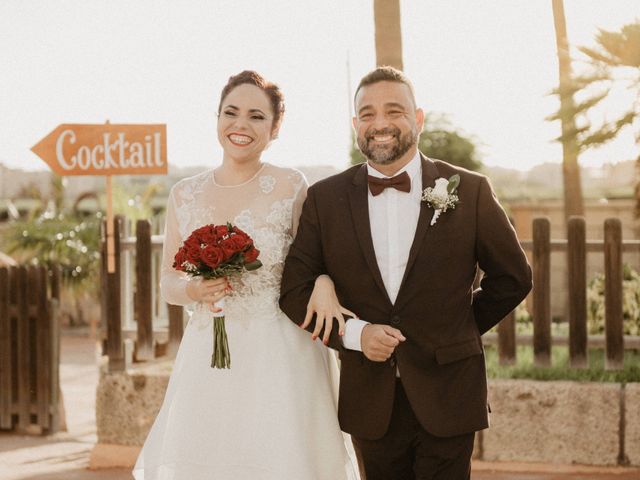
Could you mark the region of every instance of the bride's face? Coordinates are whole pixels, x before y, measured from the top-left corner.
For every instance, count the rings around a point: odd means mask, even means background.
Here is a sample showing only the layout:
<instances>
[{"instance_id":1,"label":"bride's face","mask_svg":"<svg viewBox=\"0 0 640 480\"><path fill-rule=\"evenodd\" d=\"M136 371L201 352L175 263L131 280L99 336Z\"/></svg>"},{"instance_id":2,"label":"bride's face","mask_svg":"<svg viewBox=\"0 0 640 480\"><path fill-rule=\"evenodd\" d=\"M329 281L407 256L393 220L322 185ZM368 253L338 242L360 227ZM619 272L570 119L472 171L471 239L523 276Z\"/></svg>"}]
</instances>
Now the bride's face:
<instances>
[{"instance_id":1,"label":"bride's face","mask_svg":"<svg viewBox=\"0 0 640 480\"><path fill-rule=\"evenodd\" d=\"M273 116L271 104L268 96L262 89L250 84L241 84L235 88L224 98L219 115L217 127L218 139L224 151L225 155L239 162L246 162L259 159L261 154L273 138Z\"/></svg>"}]
</instances>

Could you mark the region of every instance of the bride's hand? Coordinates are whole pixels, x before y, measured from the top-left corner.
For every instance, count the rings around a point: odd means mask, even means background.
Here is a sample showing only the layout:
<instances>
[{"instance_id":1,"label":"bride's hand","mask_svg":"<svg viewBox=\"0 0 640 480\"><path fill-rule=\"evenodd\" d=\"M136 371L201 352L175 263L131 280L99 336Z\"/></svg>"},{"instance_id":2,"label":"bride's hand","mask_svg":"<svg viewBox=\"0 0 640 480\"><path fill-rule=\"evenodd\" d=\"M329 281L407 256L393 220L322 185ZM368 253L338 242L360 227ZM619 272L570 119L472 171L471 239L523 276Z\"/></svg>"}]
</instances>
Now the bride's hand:
<instances>
[{"instance_id":1,"label":"bride's hand","mask_svg":"<svg viewBox=\"0 0 640 480\"><path fill-rule=\"evenodd\" d=\"M226 277L220 277L222 278L210 279L202 279L200 278L189 281L186 288L187 294L193 301L207 303L211 305L225 297L231 291L231 287ZM214 311L220 311L220 309L211 309Z\"/></svg>"},{"instance_id":2,"label":"bride's hand","mask_svg":"<svg viewBox=\"0 0 640 480\"><path fill-rule=\"evenodd\" d=\"M333 326L333 318L337 319L339 327L339 335L343 337L345 328L345 322L344 315L348 315L352 317L357 318L355 314L342 306L337 298L333 282L328 275L320 275L316 280L313 291L308 303L306 316L301 327L305 330L310 324L315 313L316 315L315 327L311 337L314 341L319 335L324 325L325 328L323 339L323 343L327 346Z\"/></svg>"}]
</instances>

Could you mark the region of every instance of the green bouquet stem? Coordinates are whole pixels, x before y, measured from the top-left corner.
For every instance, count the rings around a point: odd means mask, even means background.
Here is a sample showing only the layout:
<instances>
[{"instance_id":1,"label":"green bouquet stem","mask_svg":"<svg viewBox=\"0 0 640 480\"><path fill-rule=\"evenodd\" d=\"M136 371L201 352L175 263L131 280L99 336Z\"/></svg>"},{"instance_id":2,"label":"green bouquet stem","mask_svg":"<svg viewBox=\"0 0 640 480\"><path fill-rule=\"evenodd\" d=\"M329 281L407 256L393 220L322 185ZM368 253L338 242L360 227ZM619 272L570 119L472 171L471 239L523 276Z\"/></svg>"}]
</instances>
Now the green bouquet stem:
<instances>
[{"instance_id":1,"label":"green bouquet stem","mask_svg":"<svg viewBox=\"0 0 640 480\"><path fill-rule=\"evenodd\" d=\"M225 327L225 316L214 316L213 335L213 351L211 364L211 368L226 369L230 369L231 365L230 355L226 330Z\"/></svg>"}]
</instances>

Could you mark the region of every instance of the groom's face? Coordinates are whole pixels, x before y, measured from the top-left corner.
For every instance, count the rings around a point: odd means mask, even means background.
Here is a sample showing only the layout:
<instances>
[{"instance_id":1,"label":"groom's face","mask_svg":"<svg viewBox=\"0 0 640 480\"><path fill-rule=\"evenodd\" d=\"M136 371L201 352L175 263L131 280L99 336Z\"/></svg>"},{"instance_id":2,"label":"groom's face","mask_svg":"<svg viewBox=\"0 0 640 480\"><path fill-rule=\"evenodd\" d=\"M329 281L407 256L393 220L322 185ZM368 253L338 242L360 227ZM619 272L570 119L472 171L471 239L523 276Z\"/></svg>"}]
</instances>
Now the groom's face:
<instances>
[{"instance_id":1,"label":"groom's face","mask_svg":"<svg viewBox=\"0 0 640 480\"><path fill-rule=\"evenodd\" d=\"M367 159L376 164L383 165L388 165L398 161L409 160L415 153L418 137L423 125L424 117L422 110L416 108L414 98L408 86L402 83L393 81L382 81L361 87L356 98L356 115L352 121L356 132L358 146Z\"/></svg>"}]
</instances>

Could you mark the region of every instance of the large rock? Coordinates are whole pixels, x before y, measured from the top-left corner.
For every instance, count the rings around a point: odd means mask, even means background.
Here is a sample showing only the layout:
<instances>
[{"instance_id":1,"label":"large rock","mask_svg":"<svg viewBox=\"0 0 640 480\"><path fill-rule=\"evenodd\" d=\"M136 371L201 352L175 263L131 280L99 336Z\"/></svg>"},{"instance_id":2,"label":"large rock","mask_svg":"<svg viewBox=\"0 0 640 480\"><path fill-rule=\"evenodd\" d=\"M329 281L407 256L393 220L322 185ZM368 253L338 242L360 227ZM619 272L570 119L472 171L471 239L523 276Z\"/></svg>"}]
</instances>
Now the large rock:
<instances>
[{"instance_id":1,"label":"large rock","mask_svg":"<svg viewBox=\"0 0 640 480\"><path fill-rule=\"evenodd\" d=\"M491 427L483 433L483 460L500 461L543 462L564 464L617 465L619 450L620 395L622 390L619 384L582 383L563 381L546 382L519 380L495 380L490 383Z\"/></svg>"},{"instance_id":2,"label":"large rock","mask_svg":"<svg viewBox=\"0 0 640 480\"><path fill-rule=\"evenodd\" d=\"M128 371L113 373L102 372L97 390L96 407L97 435L99 444L111 444L133 446L142 446L164 399L164 394L167 386L173 360L171 360Z\"/></svg>"},{"instance_id":3,"label":"large rock","mask_svg":"<svg viewBox=\"0 0 640 480\"><path fill-rule=\"evenodd\" d=\"M640 383L630 383L625 386L625 450L626 456L631 465L640 465Z\"/></svg>"}]
</instances>

